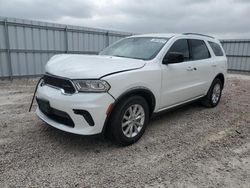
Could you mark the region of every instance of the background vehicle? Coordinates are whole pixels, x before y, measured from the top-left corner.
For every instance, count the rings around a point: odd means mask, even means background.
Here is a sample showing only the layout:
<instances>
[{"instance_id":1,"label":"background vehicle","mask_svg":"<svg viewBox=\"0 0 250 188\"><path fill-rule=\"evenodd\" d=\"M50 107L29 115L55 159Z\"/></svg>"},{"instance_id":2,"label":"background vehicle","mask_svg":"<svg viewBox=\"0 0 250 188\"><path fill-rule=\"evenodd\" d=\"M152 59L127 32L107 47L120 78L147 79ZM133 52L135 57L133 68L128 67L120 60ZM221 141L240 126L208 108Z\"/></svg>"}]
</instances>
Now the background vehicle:
<instances>
[{"instance_id":1,"label":"background vehicle","mask_svg":"<svg viewBox=\"0 0 250 188\"><path fill-rule=\"evenodd\" d=\"M38 87L37 96L38 107L37 114L40 118L49 124L59 129L76 134L87 135L102 133L107 133L117 143L123 145L128 145L134 143L143 135L151 115L201 98L203 104L209 107L214 107L219 103L222 90L224 86L227 67L227 59L219 41L209 36L191 33L185 33L176 35L162 34L153 34L132 36L119 41L104 50L98 55L59 55L52 57L46 66L46 73Z\"/></svg>"}]
</instances>

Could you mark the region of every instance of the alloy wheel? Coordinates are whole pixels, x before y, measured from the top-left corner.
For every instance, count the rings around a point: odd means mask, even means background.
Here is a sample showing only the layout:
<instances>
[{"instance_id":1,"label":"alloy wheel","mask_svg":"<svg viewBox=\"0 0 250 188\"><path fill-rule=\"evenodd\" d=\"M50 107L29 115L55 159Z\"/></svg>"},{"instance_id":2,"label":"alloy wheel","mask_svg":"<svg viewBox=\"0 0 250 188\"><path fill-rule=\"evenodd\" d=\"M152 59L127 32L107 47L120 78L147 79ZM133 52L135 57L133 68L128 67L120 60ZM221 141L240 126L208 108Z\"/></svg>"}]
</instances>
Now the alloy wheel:
<instances>
[{"instance_id":1,"label":"alloy wheel","mask_svg":"<svg viewBox=\"0 0 250 188\"><path fill-rule=\"evenodd\" d=\"M215 104L219 101L221 93L221 87L219 83L216 83L214 86L212 94L212 100L213 104Z\"/></svg>"},{"instance_id":2,"label":"alloy wheel","mask_svg":"<svg viewBox=\"0 0 250 188\"><path fill-rule=\"evenodd\" d=\"M142 106L138 104L134 104L130 106L129 106L125 112L122 119L122 131L125 136L129 138L133 138L133 137L137 136L142 129L144 125L145 119L145 112Z\"/></svg>"}]
</instances>

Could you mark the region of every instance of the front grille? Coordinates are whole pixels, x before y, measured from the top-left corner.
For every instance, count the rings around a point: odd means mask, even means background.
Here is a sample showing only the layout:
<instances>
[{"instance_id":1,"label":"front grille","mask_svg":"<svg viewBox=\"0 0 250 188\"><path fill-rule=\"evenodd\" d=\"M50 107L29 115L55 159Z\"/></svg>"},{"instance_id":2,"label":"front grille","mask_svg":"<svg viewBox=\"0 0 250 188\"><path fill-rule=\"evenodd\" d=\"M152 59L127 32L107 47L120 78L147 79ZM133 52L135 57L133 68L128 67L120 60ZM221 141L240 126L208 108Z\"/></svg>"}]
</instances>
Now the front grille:
<instances>
[{"instance_id":1,"label":"front grille","mask_svg":"<svg viewBox=\"0 0 250 188\"><path fill-rule=\"evenodd\" d=\"M45 84L56 87L57 88L63 89L65 93L72 94L76 92L75 88L70 80L69 80L62 78L52 76L48 75L44 75L43 77L44 83Z\"/></svg>"},{"instance_id":2,"label":"front grille","mask_svg":"<svg viewBox=\"0 0 250 188\"><path fill-rule=\"evenodd\" d=\"M36 98L40 111L48 117L53 120L59 123L73 128L74 127L74 123L70 116L65 112L56 109L51 107L48 101L43 100Z\"/></svg>"}]
</instances>

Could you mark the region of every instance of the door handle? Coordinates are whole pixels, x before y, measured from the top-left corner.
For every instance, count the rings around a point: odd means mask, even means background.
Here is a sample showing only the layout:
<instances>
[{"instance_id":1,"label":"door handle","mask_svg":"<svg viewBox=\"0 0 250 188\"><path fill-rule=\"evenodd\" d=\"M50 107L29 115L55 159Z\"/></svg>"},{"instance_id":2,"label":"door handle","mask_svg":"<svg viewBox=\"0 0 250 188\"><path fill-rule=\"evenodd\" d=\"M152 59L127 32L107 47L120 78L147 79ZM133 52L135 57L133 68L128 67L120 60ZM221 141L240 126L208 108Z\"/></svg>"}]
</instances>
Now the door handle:
<instances>
[{"instance_id":1,"label":"door handle","mask_svg":"<svg viewBox=\"0 0 250 188\"><path fill-rule=\"evenodd\" d=\"M192 67L188 67L187 70L188 71L192 71L194 69Z\"/></svg>"},{"instance_id":2,"label":"door handle","mask_svg":"<svg viewBox=\"0 0 250 188\"><path fill-rule=\"evenodd\" d=\"M214 64L210 66L215 67L218 65Z\"/></svg>"}]
</instances>

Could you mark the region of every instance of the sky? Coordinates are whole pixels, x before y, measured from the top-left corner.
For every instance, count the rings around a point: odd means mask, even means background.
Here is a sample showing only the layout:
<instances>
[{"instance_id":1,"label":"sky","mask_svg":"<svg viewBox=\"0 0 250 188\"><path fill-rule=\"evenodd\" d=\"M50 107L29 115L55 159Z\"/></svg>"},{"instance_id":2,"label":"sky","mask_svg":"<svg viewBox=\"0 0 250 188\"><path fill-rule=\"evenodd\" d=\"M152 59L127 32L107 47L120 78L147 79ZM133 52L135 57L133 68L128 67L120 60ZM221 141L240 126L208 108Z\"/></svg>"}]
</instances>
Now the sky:
<instances>
[{"instance_id":1,"label":"sky","mask_svg":"<svg viewBox=\"0 0 250 188\"><path fill-rule=\"evenodd\" d=\"M250 38L250 0L0 0L0 16L45 21L66 24L122 31L134 33L172 33L195 32L213 35L221 39L226 38Z\"/></svg>"}]
</instances>

